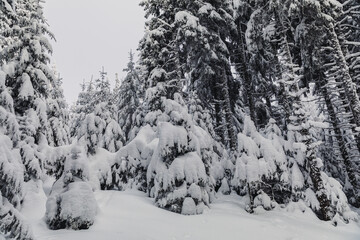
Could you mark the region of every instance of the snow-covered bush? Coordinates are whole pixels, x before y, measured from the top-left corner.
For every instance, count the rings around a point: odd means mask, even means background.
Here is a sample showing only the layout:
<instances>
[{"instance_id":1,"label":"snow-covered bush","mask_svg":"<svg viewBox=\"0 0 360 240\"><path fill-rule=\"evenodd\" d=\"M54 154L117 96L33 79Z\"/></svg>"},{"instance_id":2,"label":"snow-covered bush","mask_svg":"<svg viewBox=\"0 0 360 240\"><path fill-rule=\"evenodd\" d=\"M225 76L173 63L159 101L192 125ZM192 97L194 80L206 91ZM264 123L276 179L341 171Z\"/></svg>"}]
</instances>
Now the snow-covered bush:
<instances>
[{"instance_id":1,"label":"snow-covered bush","mask_svg":"<svg viewBox=\"0 0 360 240\"><path fill-rule=\"evenodd\" d=\"M79 147L74 145L71 150L71 155L66 158L63 175L54 183L46 205L46 221L50 229L56 229L71 228L76 230L81 229L88 229L94 222L95 216L97 212L97 204L92 189L88 183L89 177L89 170L85 152Z\"/></svg>"}]
</instances>

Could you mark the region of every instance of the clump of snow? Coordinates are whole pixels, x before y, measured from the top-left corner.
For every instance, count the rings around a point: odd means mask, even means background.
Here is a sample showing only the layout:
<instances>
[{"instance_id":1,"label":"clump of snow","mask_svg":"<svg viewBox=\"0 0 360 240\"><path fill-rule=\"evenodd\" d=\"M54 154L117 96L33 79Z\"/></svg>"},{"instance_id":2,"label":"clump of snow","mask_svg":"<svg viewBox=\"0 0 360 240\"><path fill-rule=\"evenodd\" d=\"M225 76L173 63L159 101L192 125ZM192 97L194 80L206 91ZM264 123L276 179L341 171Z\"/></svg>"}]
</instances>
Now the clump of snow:
<instances>
[{"instance_id":1,"label":"clump of snow","mask_svg":"<svg viewBox=\"0 0 360 240\"><path fill-rule=\"evenodd\" d=\"M186 198L185 198L183 202L182 211L181 213L184 215L192 215L196 214L196 205L193 199L194 198L188 197Z\"/></svg>"},{"instance_id":2,"label":"clump of snow","mask_svg":"<svg viewBox=\"0 0 360 240\"><path fill-rule=\"evenodd\" d=\"M273 208L272 201L268 195L262 191L259 192L261 193L257 195L254 200L254 207L260 206L264 208L266 210L271 210Z\"/></svg>"},{"instance_id":3,"label":"clump of snow","mask_svg":"<svg viewBox=\"0 0 360 240\"><path fill-rule=\"evenodd\" d=\"M31 82L30 76L26 73L23 73L22 78L22 84L19 91L19 97L24 98L22 99L27 99L34 96L34 91L33 86Z\"/></svg>"}]
</instances>

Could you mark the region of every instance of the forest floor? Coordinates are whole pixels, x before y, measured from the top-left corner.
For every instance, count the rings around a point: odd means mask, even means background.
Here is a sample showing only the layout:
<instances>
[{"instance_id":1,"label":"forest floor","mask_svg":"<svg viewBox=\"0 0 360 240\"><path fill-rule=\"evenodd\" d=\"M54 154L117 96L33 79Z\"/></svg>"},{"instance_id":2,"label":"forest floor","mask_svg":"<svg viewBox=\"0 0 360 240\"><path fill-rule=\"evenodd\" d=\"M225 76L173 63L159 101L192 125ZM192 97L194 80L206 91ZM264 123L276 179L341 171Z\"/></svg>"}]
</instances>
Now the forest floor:
<instances>
[{"instance_id":1,"label":"forest floor","mask_svg":"<svg viewBox=\"0 0 360 240\"><path fill-rule=\"evenodd\" d=\"M141 192L133 191L118 192L114 191L96 191L95 195L98 202L98 213L95 224L88 230L77 231L69 230L52 231L48 229L44 220L46 197L51 187L50 183L36 187L34 183L26 185L28 192L22 212L32 227L36 239L41 240L161 240L234 240L242 239L261 240L339 240L360 240L360 223L339 224L336 228L331 223L319 221L310 210L303 212L295 208L290 211L285 209L279 209L267 212L259 211L254 214L247 213L244 209L244 201L239 197L234 195L226 196L219 196L204 214L195 216L184 216L160 209L154 206L154 201Z\"/></svg>"}]
</instances>

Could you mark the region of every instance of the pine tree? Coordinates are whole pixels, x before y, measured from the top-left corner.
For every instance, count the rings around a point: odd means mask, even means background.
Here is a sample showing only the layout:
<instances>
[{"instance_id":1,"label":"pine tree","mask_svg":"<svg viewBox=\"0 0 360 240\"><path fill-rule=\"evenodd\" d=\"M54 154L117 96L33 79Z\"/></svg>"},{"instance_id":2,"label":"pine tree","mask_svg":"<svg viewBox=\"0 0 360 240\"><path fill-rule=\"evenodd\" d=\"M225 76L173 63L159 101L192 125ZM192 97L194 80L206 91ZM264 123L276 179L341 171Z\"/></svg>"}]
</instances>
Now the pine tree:
<instances>
[{"instance_id":1,"label":"pine tree","mask_svg":"<svg viewBox=\"0 0 360 240\"><path fill-rule=\"evenodd\" d=\"M298 38L301 45L301 56L304 68L304 73L311 72L311 74L305 74L306 81L315 81L319 89L320 94L326 107L325 112L332 127L332 136L329 143L338 153L337 158L342 160L342 162L336 162L334 166L330 160L325 163L332 174L340 181L344 183L346 193L352 204L358 205L358 182L357 178L358 172L354 166L356 166L358 151L357 147L352 143L358 142L359 138L356 134L356 110L354 115L353 109L356 109L356 94L351 94L355 89L349 79L350 75L344 59L344 48L340 46L342 36L338 35L334 25L335 19L341 15L341 5L334 2L324 1L316 5L310 2L306 2L298 9L303 9L307 14L303 15L304 20L299 25L297 30L298 34ZM342 177L336 172L339 165L345 168L347 177ZM350 182L351 188L347 187L346 181ZM321 38L317 37L321 33ZM350 98L353 99L351 104Z\"/></svg>"},{"instance_id":2,"label":"pine tree","mask_svg":"<svg viewBox=\"0 0 360 240\"><path fill-rule=\"evenodd\" d=\"M11 27L13 21L15 20L16 16L14 9L14 1L3 0L1 1L0 2L0 14L1 12L0 21L0 51L5 47L9 45L12 40L9 36L9 31Z\"/></svg>"},{"instance_id":3,"label":"pine tree","mask_svg":"<svg viewBox=\"0 0 360 240\"><path fill-rule=\"evenodd\" d=\"M0 234L1 234L8 239L26 240L30 240L34 239L32 235L32 233L29 228L24 222L24 221L19 212L9 203L7 199L0 195Z\"/></svg>"},{"instance_id":4,"label":"pine tree","mask_svg":"<svg viewBox=\"0 0 360 240\"><path fill-rule=\"evenodd\" d=\"M248 113L255 125L257 124L256 107L255 88L255 84L253 81L250 69L250 65L248 63L250 60L250 54L246 40L246 33L248 30L248 23L250 20L251 16L256 8L252 5L256 1L249 1L246 0L234 2L234 22L237 30L231 32L231 53L230 57L239 78L242 84L242 93L243 101L248 109Z\"/></svg>"},{"instance_id":5,"label":"pine tree","mask_svg":"<svg viewBox=\"0 0 360 240\"><path fill-rule=\"evenodd\" d=\"M74 119L75 120L74 125L80 124L80 127L76 135L77 139L85 145L87 153L92 155L96 154L98 148L104 148L111 152L117 152L124 142L123 133L117 121L117 117L115 113L115 107L112 103L112 97L110 88L110 84L103 69L100 73L100 78L95 81L95 88L92 93L91 82L88 88L87 93L79 95L79 104L82 104L83 98L84 96L91 102L86 104L84 109L82 105L78 106L80 111L79 117ZM85 113L80 112L86 110Z\"/></svg>"},{"instance_id":6,"label":"pine tree","mask_svg":"<svg viewBox=\"0 0 360 240\"><path fill-rule=\"evenodd\" d=\"M7 238L24 240L22 239L33 239L32 234L28 226L25 224L21 215L18 211L20 209L23 198L23 186L24 178L23 167L21 163L21 158L18 152L14 147L19 140L20 134L18 125L14 114L13 101L5 84L6 74L0 68L0 234L4 234Z\"/></svg>"},{"instance_id":7,"label":"pine tree","mask_svg":"<svg viewBox=\"0 0 360 240\"><path fill-rule=\"evenodd\" d=\"M45 35L47 35L53 38L53 36L47 27L39 1L22 0L16 2L16 19L7 33L9 38L14 40L3 49L0 60L7 65L3 67L13 69L12 73L7 75L6 84L11 90L11 95L14 100L14 110L20 126L21 136L18 145L26 169L25 174L25 180L33 179L37 179L41 176L42 162L41 155L38 151L37 146L46 134L47 118L46 100L48 97L48 89L54 82L54 76L50 68L48 67L49 59L48 53L51 53L52 49Z\"/></svg>"},{"instance_id":8,"label":"pine tree","mask_svg":"<svg viewBox=\"0 0 360 240\"><path fill-rule=\"evenodd\" d=\"M346 47L346 55L345 57L349 67L349 71L354 83L356 84L357 88L358 96L360 93L359 87L360 79L359 55L360 49L359 45L360 39L360 31L358 27L358 23L360 20L360 16L357 10L360 8L360 4L357 0L347 1L341 0L342 6L343 8L343 12L340 17L338 17L337 21L339 25L340 30L343 36L341 40L342 40L342 48Z\"/></svg>"},{"instance_id":9,"label":"pine tree","mask_svg":"<svg viewBox=\"0 0 360 240\"><path fill-rule=\"evenodd\" d=\"M185 66L180 71L188 74L189 78L185 82L188 92L195 91L199 98L207 108L212 110L212 116L215 121L215 128L218 138L226 145L234 151L236 147L236 130L233 117L234 111L234 107L238 93L238 88L231 73L229 61L229 52L226 39L229 37L231 30L235 28L232 22L232 9L229 1L189 1L184 3L184 10L177 13L175 17L177 27L179 31L176 39L180 47L179 56L179 67Z\"/></svg>"},{"instance_id":10,"label":"pine tree","mask_svg":"<svg viewBox=\"0 0 360 240\"><path fill-rule=\"evenodd\" d=\"M48 224L49 228L54 230L68 228L76 230L87 229L94 223L94 219L97 211L97 204L92 189L88 182L89 180L89 168L86 157L85 151L75 144L71 148L70 154L67 157L63 171L59 173L61 176L54 184L46 204L46 223Z\"/></svg>"},{"instance_id":11,"label":"pine tree","mask_svg":"<svg viewBox=\"0 0 360 240\"><path fill-rule=\"evenodd\" d=\"M244 122L244 128L243 132L238 134L239 145L238 152L238 157L236 160L234 175L231 186L240 195L247 195L250 200L250 204L247 210L251 213L256 206L261 206L267 210L269 210L275 207L275 203L280 204L287 204L290 200L290 175L287 163L287 156L285 155L284 142L282 138L280 129L276 125L273 118L267 126L264 135L259 133L256 128L250 117L245 117Z\"/></svg>"},{"instance_id":12,"label":"pine tree","mask_svg":"<svg viewBox=\"0 0 360 240\"><path fill-rule=\"evenodd\" d=\"M280 63L282 63L282 80L285 86L287 97L292 100L292 104L293 112L289 119L289 124L288 129L293 135L290 139L297 153L294 156L295 161L291 161L293 171L292 172L293 176L296 176L295 179L299 179L298 174L304 175L301 179L306 182L306 185L296 183L293 187L293 192L295 199L300 198L302 194L298 191L303 191L302 188L307 187L306 194L313 191L319 204L319 209L312 209L316 212L318 217L323 220L331 220L334 216L335 207L331 202L326 191L325 185L320 167L321 165L321 160L317 158L317 147L319 144L311 133L314 126L310 120L308 111L307 113L301 98L304 91L299 90L298 83L300 78L297 74L296 65L293 63L291 54L289 51L289 47L285 38L283 46L279 55ZM302 169L302 174L297 171L300 166Z\"/></svg>"},{"instance_id":13,"label":"pine tree","mask_svg":"<svg viewBox=\"0 0 360 240\"><path fill-rule=\"evenodd\" d=\"M145 79L146 92L144 104L145 116L139 133L148 126L153 129L158 140L153 149L146 171L148 195L155 198L156 206L175 212L185 214L198 214L202 212L205 206L209 204L213 189L208 170L206 167L211 159L203 153L211 141L211 137L203 130L195 125L187 110L181 91L181 82L184 77L177 67L180 59L179 45L176 44L176 14L183 6L182 2L145 2L141 2L145 8L147 17L153 16L147 23L148 32L140 44L141 54L141 63L146 70Z\"/></svg>"},{"instance_id":14,"label":"pine tree","mask_svg":"<svg viewBox=\"0 0 360 240\"><path fill-rule=\"evenodd\" d=\"M127 75L119 88L118 91L113 91L116 96L116 101L118 108L118 118L119 124L124 133L127 142L132 140L131 134L132 135L131 131L134 127L136 119L135 118L137 114L137 110L143 100L142 92L141 87L141 81L139 71L136 67L134 61L134 55L131 51L129 54L129 62L126 69L123 70L127 72Z\"/></svg>"},{"instance_id":15,"label":"pine tree","mask_svg":"<svg viewBox=\"0 0 360 240\"><path fill-rule=\"evenodd\" d=\"M23 177L23 170L20 161L20 157L13 148L13 144L10 138L4 135L4 131L3 126L0 126L0 234L4 234L5 237L9 239L29 240L33 239L31 231L29 227L24 221L19 211L23 197L23 192L22 185L24 180ZM2 118L4 113L0 106L0 115Z\"/></svg>"},{"instance_id":16,"label":"pine tree","mask_svg":"<svg viewBox=\"0 0 360 240\"><path fill-rule=\"evenodd\" d=\"M78 98L75 105L72 107L71 111L71 117L70 134L71 138L73 138L77 136L79 128L80 128L82 122L84 121L86 114L90 114L94 109L94 107L92 104L92 100L94 95L93 84L92 80L87 84L86 84L84 79L84 81L81 85L81 91L78 96Z\"/></svg>"},{"instance_id":17,"label":"pine tree","mask_svg":"<svg viewBox=\"0 0 360 240\"><path fill-rule=\"evenodd\" d=\"M48 122L49 126L46 132L49 145L55 147L66 145L70 144L70 137L68 124L69 120L69 114L67 108L67 104L64 98L63 91L61 87L62 83L62 80L59 74L55 79L53 87L51 85L50 97L47 101L48 109L47 113L48 117ZM55 70L53 74L56 74Z\"/></svg>"}]
</instances>

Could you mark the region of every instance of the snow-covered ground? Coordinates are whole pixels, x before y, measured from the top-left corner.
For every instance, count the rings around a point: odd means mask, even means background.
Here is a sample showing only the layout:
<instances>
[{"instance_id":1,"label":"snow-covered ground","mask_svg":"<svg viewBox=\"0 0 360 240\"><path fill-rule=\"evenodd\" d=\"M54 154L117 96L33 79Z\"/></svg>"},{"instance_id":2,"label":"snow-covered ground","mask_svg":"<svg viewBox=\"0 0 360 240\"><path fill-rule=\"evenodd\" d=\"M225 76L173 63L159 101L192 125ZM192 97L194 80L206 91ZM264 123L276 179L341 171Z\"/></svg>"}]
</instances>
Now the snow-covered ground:
<instances>
[{"instance_id":1,"label":"snow-covered ground","mask_svg":"<svg viewBox=\"0 0 360 240\"><path fill-rule=\"evenodd\" d=\"M65 230L52 231L48 229L43 219L45 212L46 195L51 187L49 182L43 186L45 191L39 190L33 185L27 184L28 192L23 210L23 213L32 226L36 239L43 240L164 240L230 240L234 239L269 240L313 240L360 240L360 223L340 224L336 228L329 223L319 221L310 210L303 213L299 210L290 211L282 210L277 210L269 212L259 212L255 214L250 214L243 210L244 208L242 199L237 196L220 196L203 215L187 216L175 214L155 207L153 199L147 198L145 194L135 191L118 192L114 191L96 191L95 195L98 202L98 213L95 224L88 230L81 231Z\"/></svg>"}]
</instances>

